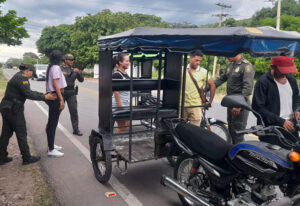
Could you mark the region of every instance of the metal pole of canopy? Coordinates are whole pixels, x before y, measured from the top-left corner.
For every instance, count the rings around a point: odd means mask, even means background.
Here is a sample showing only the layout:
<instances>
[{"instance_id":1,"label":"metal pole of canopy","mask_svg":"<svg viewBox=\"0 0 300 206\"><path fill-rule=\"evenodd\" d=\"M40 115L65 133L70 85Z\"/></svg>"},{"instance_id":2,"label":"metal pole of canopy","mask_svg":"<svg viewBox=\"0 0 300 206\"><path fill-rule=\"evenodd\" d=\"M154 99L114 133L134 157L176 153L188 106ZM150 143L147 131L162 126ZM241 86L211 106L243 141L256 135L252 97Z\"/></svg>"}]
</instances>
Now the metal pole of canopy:
<instances>
[{"instance_id":1,"label":"metal pole of canopy","mask_svg":"<svg viewBox=\"0 0 300 206\"><path fill-rule=\"evenodd\" d=\"M181 112L180 110L181 118L185 117L184 116L184 108L185 96L185 92L186 78L187 62L187 54L184 54L184 63L183 72L182 85L181 98L182 96L181 101L182 99L181 104Z\"/></svg>"},{"instance_id":2,"label":"metal pole of canopy","mask_svg":"<svg viewBox=\"0 0 300 206\"><path fill-rule=\"evenodd\" d=\"M205 100L206 102L207 90L207 85L209 73L210 60L210 56L208 56L208 64L206 69L207 71L206 77L205 92ZM204 109L203 115L205 118L206 109Z\"/></svg>"},{"instance_id":3,"label":"metal pole of canopy","mask_svg":"<svg viewBox=\"0 0 300 206\"><path fill-rule=\"evenodd\" d=\"M131 53L130 60L131 64L130 65L130 117L129 134L129 162L131 162L132 150L132 124L133 114L132 101L133 81L133 63L134 65L133 58L133 53Z\"/></svg>"},{"instance_id":4,"label":"metal pole of canopy","mask_svg":"<svg viewBox=\"0 0 300 206\"><path fill-rule=\"evenodd\" d=\"M161 94L160 96L161 90L161 79L162 63L162 49L159 53L159 64L158 79L157 97L156 110L156 115L155 120L156 118L156 123L155 125L157 129L159 125L158 115L160 107L160 98Z\"/></svg>"}]
</instances>

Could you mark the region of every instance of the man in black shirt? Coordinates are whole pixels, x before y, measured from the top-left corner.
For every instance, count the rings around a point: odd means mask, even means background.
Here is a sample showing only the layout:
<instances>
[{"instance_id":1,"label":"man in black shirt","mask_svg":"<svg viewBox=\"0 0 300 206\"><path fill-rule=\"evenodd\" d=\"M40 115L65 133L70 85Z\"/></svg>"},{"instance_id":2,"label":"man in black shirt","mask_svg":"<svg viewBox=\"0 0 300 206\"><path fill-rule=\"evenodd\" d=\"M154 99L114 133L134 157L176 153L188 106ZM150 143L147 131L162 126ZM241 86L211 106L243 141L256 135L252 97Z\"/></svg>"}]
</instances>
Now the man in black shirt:
<instances>
[{"instance_id":1,"label":"man in black shirt","mask_svg":"<svg viewBox=\"0 0 300 206\"><path fill-rule=\"evenodd\" d=\"M252 104L252 108L256 111L262 116L263 120L266 125L275 125L284 127L286 130L293 131L294 129L293 123L289 120L294 118L292 112L300 106L299 92L296 79L290 74L298 72L293 62L294 58L289 57L285 56L280 56L272 59L271 70L267 73L261 76L257 82L255 86ZM297 114L298 120L300 117L300 113ZM258 124L261 124L260 119L258 119Z\"/></svg>"}]
</instances>

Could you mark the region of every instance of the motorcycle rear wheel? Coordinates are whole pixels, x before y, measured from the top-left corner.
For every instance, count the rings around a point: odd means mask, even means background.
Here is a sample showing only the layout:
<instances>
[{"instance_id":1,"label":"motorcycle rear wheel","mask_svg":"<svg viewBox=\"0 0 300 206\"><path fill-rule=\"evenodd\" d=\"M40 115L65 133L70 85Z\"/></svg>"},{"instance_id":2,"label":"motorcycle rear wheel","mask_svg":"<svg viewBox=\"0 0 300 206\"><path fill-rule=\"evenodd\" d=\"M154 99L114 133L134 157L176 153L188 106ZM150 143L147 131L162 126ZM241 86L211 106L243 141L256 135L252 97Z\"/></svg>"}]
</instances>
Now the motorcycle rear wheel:
<instances>
[{"instance_id":1,"label":"motorcycle rear wheel","mask_svg":"<svg viewBox=\"0 0 300 206\"><path fill-rule=\"evenodd\" d=\"M192 180L194 185L195 183L199 186L201 185L205 187L208 189L210 188L209 184L207 180L208 177L203 168L200 164L200 166L198 169L197 173L200 173L196 175L195 176L195 177L190 180L189 179L190 175L190 171L192 167L193 158L188 155L189 154L183 153L178 157L174 170L174 179L178 181L179 183L195 193L196 193L195 189L200 189L198 188L194 188L193 186L189 186ZM179 194L178 193L179 198L184 206L194 206L197 205L187 198Z\"/></svg>"}]
</instances>

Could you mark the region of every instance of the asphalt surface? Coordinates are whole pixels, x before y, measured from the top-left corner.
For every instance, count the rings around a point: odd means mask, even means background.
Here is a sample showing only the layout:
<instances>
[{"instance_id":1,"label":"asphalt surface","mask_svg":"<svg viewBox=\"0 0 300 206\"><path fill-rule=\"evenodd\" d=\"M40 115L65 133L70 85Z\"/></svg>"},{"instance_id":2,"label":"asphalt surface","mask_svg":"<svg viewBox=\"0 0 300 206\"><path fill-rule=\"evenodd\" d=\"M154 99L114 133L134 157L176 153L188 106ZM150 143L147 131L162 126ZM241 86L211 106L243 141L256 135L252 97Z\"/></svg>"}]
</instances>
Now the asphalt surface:
<instances>
[{"instance_id":1,"label":"asphalt surface","mask_svg":"<svg viewBox=\"0 0 300 206\"><path fill-rule=\"evenodd\" d=\"M25 114L27 125L28 134L32 139L34 143L36 151L42 156L41 163L43 171L60 205L85 206L103 205L107 206L114 205L138 205L151 206L155 205L164 206L177 206L181 205L180 201L175 193L160 185L160 178L162 174L173 176L173 169L169 165L165 159L162 159L128 165L128 171L125 175L121 175L119 171L114 167L112 177L108 184L103 185L96 180L89 158L89 150L88 139L92 129L97 128L98 122L98 83L87 81L82 83L78 83L79 87L78 104L79 118L79 126L84 135L83 137L74 136L73 133L67 104L59 119L59 125L56 131L56 136L55 143L63 147L64 157L60 158L47 158L47 140L45 130L47 120L48 106L43 102L38 102L27 100L25 106ZM208 112L208 116L220 119L226 121L226 108L220 106L217 101ZM31 89L36 91L45 92L45 81L36 81L30 80ZM18 70L3 70L8 79ZM106 192L117 192L116 197L108 198L105 195ZM248 126L254 125L256 120L252 114L248 122Z\"/></svg>"}]
</instances>

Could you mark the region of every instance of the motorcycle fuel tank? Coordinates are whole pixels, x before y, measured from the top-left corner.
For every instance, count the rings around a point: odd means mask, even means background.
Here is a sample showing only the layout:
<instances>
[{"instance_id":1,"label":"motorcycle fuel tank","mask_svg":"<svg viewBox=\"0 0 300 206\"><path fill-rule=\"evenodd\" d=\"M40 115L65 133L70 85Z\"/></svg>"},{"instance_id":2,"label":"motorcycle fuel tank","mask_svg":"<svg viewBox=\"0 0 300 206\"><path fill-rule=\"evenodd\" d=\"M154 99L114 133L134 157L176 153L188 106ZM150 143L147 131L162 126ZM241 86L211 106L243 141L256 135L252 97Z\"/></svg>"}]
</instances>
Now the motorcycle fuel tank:
<instances>
[{"instance_id":1,"label":"motorcycle fuel tank","mask_svg":"<svg viewBox=\"0 0 300 206\"><path fill-rule=\"evenodd\" d=\"M234 166L245 174L253 176L258 178L267 183L277 184L281 183L285 181L285 175L288 171L293 169L293 164L288 158L289 151L278 146L263 142L255 141L249 141L245 142L242 142L236 145L231 149L229 153L229 157L231 161Z\"/></svg>"}]
</instances>

